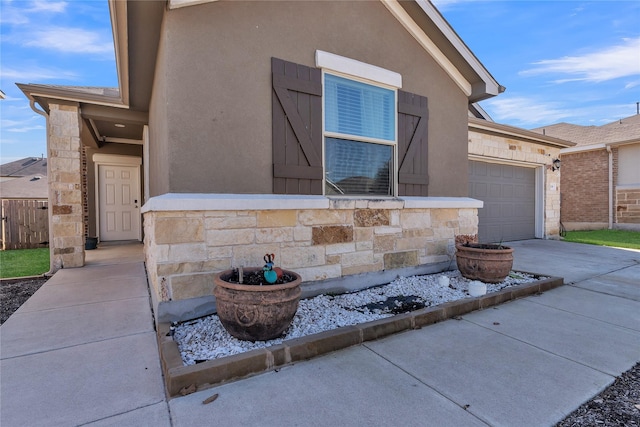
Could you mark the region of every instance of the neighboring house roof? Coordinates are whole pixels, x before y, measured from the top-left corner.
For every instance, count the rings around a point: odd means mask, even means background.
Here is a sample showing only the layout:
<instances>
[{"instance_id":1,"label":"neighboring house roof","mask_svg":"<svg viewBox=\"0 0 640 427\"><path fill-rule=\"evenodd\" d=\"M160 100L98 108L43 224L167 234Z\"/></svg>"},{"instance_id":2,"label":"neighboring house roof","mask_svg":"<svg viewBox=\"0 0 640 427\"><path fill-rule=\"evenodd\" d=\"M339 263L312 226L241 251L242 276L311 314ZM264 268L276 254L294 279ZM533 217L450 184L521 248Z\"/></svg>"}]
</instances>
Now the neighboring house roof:
<instances>
[{"instance_id":1,"label":"neighboring house roof","mask_svg":"<svg viewBox=\"0 0 640 427\"><path fill-rule=\"evenodd\" d=\"M563 148L572 147L576 145L574 142L569 141L547 135L542 135L538 133L520 128L471 117L469 117L469 130L484 133L497 135L509 138L513 138L523 141L545 145L550 147Z\"/></svg>"},{"instance_id":2,"label":"neighboring house roof","mask_svg":"<svg viewBox=\"0 0 640 427\"><path fill-rule=\"evenodd\" d=\"M539 127L531 131L575 142L579 147L600 144L611 144L640 139L640 115L636 115L625 118L600 126L584 126L566 123L560 123L548 126Z\"/></svg>"},{"instance_id":3,"label":"neighboring house roof","mask_svg":"<svg viewBox=\"0 0 640 427\"><path fill-rule=\"evenodd\" d=\"M47 114L51 100L65 100L79 103L88 130L93 138L93 143L97 148L105 142L127 142L143 140L143 126L148 124L148 113L155 71L158 45L161 34L164 13L171 13L170 9L193 6L215 0L170 0L166 12L167 2L159 1L109 0L112 27L116 56L116 67L119 88L94 88L31 84L17 84L30 100L34 109L37 102ZM420 45L449 75L468 97L470 103L495 96L505 90L494 78L460 38L431 2L424 0L403 1L391 0L380 0L390 13ZM127 124L124 128L114 124Z\"/></svg>"},{"instance_id":4,"label":"neighboring house roof","mask_svg":"<svg viewBox=\"0 0 640 427\"><path fill-rule=\"evenodd\" d=\"M43 176L47 176L47 158L28 157L28 158L21 159L16 161L0 165L0 176L3 177L16 177L15 178L38 174Z\"/></svg>"},{"instance_id":5,"label":"neighboring house roof","mask_svg":"<svg viewBox=\"0 0 640 427\"><path fill-rule=\"evenodd\" d=\"M33 175L25 176L11 180L0 182L0 197L3 199L48 199L48 181L46 175L35 174L37 175Z\"/></svg>"}]
</instances>

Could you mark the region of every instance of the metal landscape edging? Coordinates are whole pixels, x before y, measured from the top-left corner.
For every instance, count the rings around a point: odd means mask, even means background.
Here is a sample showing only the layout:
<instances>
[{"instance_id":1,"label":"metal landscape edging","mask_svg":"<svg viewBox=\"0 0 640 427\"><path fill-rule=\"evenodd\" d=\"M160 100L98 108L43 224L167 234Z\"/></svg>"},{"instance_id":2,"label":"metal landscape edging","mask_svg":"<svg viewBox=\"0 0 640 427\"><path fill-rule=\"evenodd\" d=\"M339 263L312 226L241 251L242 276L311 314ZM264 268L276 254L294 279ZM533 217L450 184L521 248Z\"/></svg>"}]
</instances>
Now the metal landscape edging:
<instances>
[{"instance_id":1,"label":"metal landscape edging","mask_svg":"<svg viewBox=\"0 0 640 427\"><path fill-rule=\"evenodd\" d=\"M385 318L360 324L348 326L288 340L280 344L266 348L253 350L188 366L184 365L177 345L170 332L170 323L158 323L157 335L160 358L168 397L178 397L183 389L200 390L224 383L244 378L349 347L385 337L392 334L426 326L474 311L556 288L564 284L564 279L560 277L549 278L510 287L478 297L470 297ZM537 273L528 273L537 276L545 276Z\"/></svg>"}]
</instances>

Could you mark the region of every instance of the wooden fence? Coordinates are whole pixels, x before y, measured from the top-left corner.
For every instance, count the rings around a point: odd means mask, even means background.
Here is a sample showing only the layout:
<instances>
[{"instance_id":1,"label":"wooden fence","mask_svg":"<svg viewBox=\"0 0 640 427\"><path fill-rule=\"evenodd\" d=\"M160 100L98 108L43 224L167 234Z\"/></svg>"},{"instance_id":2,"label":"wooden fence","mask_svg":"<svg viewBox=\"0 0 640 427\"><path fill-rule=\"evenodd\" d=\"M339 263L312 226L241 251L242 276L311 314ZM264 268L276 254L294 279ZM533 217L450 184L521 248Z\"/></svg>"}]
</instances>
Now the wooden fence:
<instances>
[{"instance_id":1,"label":"wooden fence","mask_svg":"<svg viewBox=\"0 0 640 427\"><path fill-rule=\"evenodd\" d=\"M45 200L30 200L4 199L2 202L2 250L17 249L28 249L48 246L49 239L47 201Z\"/></svg>"}]
</instances>

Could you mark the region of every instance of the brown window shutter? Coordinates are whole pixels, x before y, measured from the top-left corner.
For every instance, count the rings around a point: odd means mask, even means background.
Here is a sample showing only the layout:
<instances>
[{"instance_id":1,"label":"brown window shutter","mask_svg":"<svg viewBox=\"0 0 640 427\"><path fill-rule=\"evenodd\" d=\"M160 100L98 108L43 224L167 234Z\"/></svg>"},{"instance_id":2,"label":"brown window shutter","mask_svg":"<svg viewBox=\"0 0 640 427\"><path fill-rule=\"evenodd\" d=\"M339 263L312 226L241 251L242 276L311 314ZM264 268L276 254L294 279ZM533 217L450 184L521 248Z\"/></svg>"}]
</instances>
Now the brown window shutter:
<instances>
[{"instance_id":1,"label":"brown window shutter","mask_svg":"<svg viewBox=\"0 0 640 427\"><path fill-rule=\"evenodd\" d=\"M273 190L275 194L322 194L324 176L322 164L322 89L321 70L281 60L272 57L272 135L273 157Z\"/></svg>"},{"instance_id":2,"label":"brown window shutter","mask_svg":"<svg viewBox=\"0 0 640 427\"><path fill-rule=\"evenodd\" d=\"M398 185L398 196L428 196L428 173L427 168L428 162L428 106L426 97L398 90L398 156L399 162Z\"/></svg>"}]
</instances>

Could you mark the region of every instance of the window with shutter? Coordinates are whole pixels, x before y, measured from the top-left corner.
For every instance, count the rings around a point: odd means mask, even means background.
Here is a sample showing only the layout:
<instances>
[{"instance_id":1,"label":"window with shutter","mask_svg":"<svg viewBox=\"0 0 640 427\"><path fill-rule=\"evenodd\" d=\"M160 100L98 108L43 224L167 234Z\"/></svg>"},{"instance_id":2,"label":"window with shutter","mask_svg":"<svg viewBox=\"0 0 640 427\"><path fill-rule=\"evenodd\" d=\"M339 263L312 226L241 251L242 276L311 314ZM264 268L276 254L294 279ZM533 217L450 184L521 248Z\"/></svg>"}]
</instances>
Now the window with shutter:
<instances>
[{"instance_id":1,"label":"window with shutter","mask_svg":"<svg viewBox=\"0 0 640 427\"><path fill-rule=\"evenodd\" d=\"M382 71L382 84L378 85L352 77L342 69L335 72L313 68L272 58L273 103L272 116L274 194L303 194L401 196L428 196L427 154L428 117L427 98L399 90L402 78L396 73ZM344 60L349 66L355 61L325 53L319 61L317 52L316 62L328 61L341 67ZM377 67L369 66L377 76L381 71ZM322 119L324 106L324 134Z\"/></svg>"}]
</instances>

